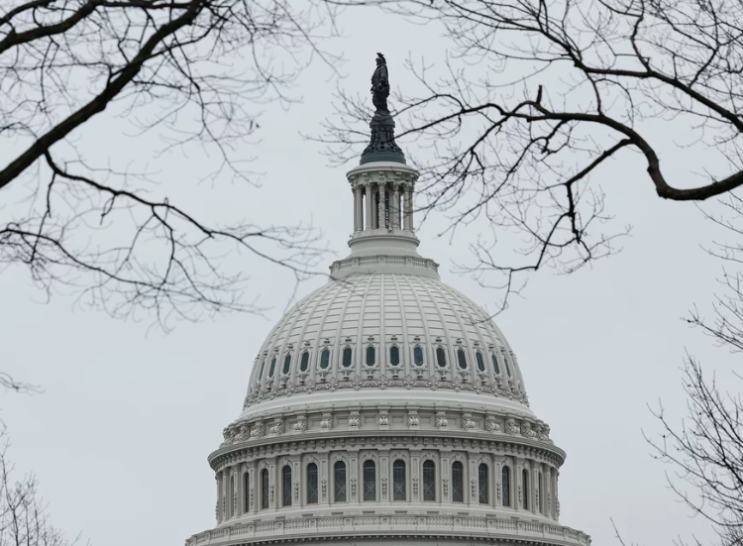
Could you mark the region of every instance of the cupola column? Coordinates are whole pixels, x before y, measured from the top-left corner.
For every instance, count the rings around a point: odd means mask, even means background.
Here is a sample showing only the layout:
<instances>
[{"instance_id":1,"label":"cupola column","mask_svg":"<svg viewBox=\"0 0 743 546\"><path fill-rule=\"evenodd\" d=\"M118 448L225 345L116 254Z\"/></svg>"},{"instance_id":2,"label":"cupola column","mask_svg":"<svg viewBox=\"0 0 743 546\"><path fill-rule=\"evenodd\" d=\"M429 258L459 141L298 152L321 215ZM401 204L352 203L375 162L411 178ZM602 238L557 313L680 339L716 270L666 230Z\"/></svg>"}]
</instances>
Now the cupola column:
<instances>
[{"instance_id":1,"label":"cupola column","mask_svg":"<svg viewBox=\"0 0 743 546\"><path fill-rule=\"evenodd\" d=\"M371 209L372 213L372 218L371 229L377 229L379 226L378 201L379 197L379 186L372 183L371 187L372 205Z\"/></svg>"},{"instance_id":2,"label":"cupola column","mask_svg":"<svg viewBox=\"0 0 743 546\"><path fill-rule=\"evenodd\" d=\"M390 199L390 229L400 229L400 207L398 186L393 184Z\"/></svg>"},{"instance_id":3,"label":"cupola column","mask_svg":"<svg viewBox=\"0 0 743 546\"><path fill-rule=\"evenodd\" d=\"M359 185L354 186L354 231L361 231L364 229L363 222L363 188Z\"/></svg>"},{"instance_id":4,"label":"cupola column","mask_svg":"<svg viewBox=\"0 0 743 546\"><path fill-rule=\"evenodd\" d=\"M413 213L412 186L405 186L403 192L404 225L404 229L408 231L413 231Z\"/></svg>"},{"instance_id":5,"label":"cupola column","mask_svg":"<svg viewBox=\"0 0 743 546\"><path fill-rule=\"evenodd\" d=\"M381 229L386 228L386 188L384 183L379 184L379 196L378 219L378 227Z\"/></svg>"},{"instance_id":6,"label":"cupola column","mask_svg":"<svg viewBox=\"0 0 743 546\"><path fill-rule=\"evenodd\" d=\"M367 184L364 188L365 193L366 197L366 216L365 229L368 230L374 229L373 219L374 199L374 194L373 189L371 184Z\"/></svg>"}]
</instances>

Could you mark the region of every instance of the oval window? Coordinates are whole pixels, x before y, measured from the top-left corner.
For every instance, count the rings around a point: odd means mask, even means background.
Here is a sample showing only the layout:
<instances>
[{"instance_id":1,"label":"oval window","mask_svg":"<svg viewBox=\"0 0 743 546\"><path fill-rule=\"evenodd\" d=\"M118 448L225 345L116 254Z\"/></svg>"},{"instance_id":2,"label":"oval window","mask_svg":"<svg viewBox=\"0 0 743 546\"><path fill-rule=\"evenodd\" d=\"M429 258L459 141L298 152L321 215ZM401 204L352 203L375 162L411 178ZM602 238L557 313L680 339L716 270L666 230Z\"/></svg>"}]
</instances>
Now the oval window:
<instances>
[{"instance_id":1,"label":"oval window","mask_svg":"<svg viewBox=\"0 0 743 546\"><path fill-rule=\"evenodd\" d=\"M485 366L482 354L478 351L476 354L477 366L479 371L481 372L485 372Z\"/></svg>"},{"instance_id":2,"label":"oval window","mask_svg":"<svg viewBox=\"0 0 743 546\"><path fill-rule=\"evenodd\" d=\"M421 347L417 345L414 349L414 362L416 366L423 366L424 364L423 351Z\"/></svg>"},{"instance_id":3,"label":"oval window","mask_svg":"<svg viewBox=\"0 0 743 546\"><path fill-rule=\"evenodd\" d=\"M500 375L500 370L497 358L496 358L495 354L492 354L492 360L494 371L496 374Z\"/></svg>"},{"instance_id":4,"label":"oval window","mask_svg":"<svg viewBox=\"0 0 743 546\"><path fill-rule=\"evenodd\" d=\"M398 366L400 362L399 357L399 348L396 346L392 346L390 349L390 364L393 366Z\"/></svg>"},{"instance_id":5,"label":"oval window","mask_svg":"<svg viewBox=\"0 0 743 546\"><path fill-rule=\"evenodd\" d=\"M352 350L350 347L346 347L343 352L343 367L347 368L351 366L352 362Z\"/></svg>"},{"instance_id":6,"label":"oval window","mask_svg":"<svg viewBox=\"0 0 743 546\"><path fill-rule=\"evenodd\" d=\"M329 366L329 360L330 352L328 349L324 349L321 354L320 367L322 369L327 369Z\"/></svg>"},{"instance_id":7,"label":"oval window","mask_svg":"<svg viewBox=\"0 0 743 546\"><path fill-rule=\"evenodd\" d=\"M459 368L463 370L467 368L467 363L465 351L463 349L459 349L458 352L458 362Z\"/></svg>"},{"instance_id":8,"label":"oval window","mask_svg":"<svg viewBox=\"0 0 743 546\"><path fill-rule=\"evenodd\" d=\"M290 370L291 360L291 355L286 355L283 366L282 370L283 374L288 374Z\"/></svg>"},{"instance_id":9,"label":"oval window","mask_svg":"<svg viewBox=\"0 0 743 546\"><path fill-rule=\"evenodd\" d=\"M376 349L372 346L368 346L366 352L366 364L369 366L374 366L376 357L375 350Z\"/></svg>"},{"instance_id":10,"label":"oval window","mask_svg":"<svg viewBox=\"0 0 743 546\"><path fill-rule=\"evenodd\" d=\"M302 355L300 366L300 371L305 372L308 370L309 360L309 352L304 352Z\"/></svg>"},{"instance_id":11,"label":"oval window","mask_svg":"<svg viewBox=\"0 0 743 546\"><path fill-rule=\"evenodd\" d=\"M276 363L276 357L273 357L269 370L269 377L273 377L275 369Z\"/></svg>"},{"instance_id":12,"label":"oval window","mask_svg":"<svg viewBox=\"0 0 743 546\"><path fill-rule=\"evenodd\" d=\"M447 364L446 359L446 355L445 350L441 347L437 347L436 352L437 362L440 367L446 367Z\"/></svg>"}]
</instances>

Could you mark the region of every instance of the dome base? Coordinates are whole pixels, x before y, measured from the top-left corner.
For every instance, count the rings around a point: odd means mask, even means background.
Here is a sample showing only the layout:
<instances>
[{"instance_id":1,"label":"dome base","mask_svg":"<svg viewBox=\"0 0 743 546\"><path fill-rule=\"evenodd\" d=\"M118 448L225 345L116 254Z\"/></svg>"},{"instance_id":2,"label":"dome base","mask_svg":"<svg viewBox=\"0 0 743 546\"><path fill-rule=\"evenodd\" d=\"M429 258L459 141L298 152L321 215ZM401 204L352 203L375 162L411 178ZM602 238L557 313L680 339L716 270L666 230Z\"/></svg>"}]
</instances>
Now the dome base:
<instances>
[{"instance_id":1,"label":"dome base","mask_svg":"<svg viewBox=\"0 0 743 546\"><path fill-rule=\"evenodd\" d=\"M264 518L243 523L237 520L231 525L227 525L192 536L186 542L186 546L225 545L232 546L267 543L294 543L306 541L318 545L325 544L337 546L344 543L349 546L361 542L369 546L389 546L391 539L397 543L404 542L405 546L428 546L435 541L439 546L485 541L495 546L515 544L553 546L590 546L591 540L587 534L558 524L537 521L534 514L529 513L522 517L475 516L461 513L453 514L441 514L431 505L432 510L420 513L413 511L403 514L391 511L375 514L351 514L344 512L320 517L311 513L292 518L268 520Z\"/></svg>"}]
</instances>

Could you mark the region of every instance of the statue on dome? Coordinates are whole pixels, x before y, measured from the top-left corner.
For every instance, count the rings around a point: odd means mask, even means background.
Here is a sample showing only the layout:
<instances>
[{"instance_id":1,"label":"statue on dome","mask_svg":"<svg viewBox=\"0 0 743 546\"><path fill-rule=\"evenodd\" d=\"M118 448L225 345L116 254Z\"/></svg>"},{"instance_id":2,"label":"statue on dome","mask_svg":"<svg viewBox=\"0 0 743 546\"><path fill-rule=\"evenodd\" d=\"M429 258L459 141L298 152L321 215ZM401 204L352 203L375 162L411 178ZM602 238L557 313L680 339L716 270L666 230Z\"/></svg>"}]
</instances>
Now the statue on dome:
<instances>
[{"instance_id":1,"label":"statue on dome","mask_svg":"<svg viewBox=\"0 0 743 546\"><path fill-rule=\"evenodd\" d=\"M387 98L390 92L390 87L388 77L388 71L385 56L381 53L377 53L376 61L377 65L371 80L372 85L371 89L372 95L372 101L378 112L389 112L387 104Z\"/></svg>"}]
</instances>

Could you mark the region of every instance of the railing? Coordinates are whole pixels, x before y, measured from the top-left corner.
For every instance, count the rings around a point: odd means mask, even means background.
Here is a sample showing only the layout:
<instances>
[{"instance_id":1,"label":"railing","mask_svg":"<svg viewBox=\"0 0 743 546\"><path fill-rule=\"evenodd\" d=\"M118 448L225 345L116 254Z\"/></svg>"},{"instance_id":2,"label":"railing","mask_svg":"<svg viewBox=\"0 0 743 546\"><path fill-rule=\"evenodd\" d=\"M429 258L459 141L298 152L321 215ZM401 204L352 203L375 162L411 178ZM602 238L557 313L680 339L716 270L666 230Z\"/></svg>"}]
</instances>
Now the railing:
<instances>
[{"instance_id":1,"label":"railing","mask_svg":"<svg viewBox=\"0 0 743 546\"><path fill-rule=\"evenodd\" d=\"M410 266L438 271L438 265L434 260L411 256L395 256L380 255L374 256L349 258L342 260L338 260L331 265L331 273L354 267L360 267L384 264L398 266Z\"/></svg>"},{"instance_id":2,"label":"railing","mask_svg":"<svg viewBox=\"0 0 743 546\"><path fill-rule=\"evenodd\" d=\"M416 536L437 535L477 537L482 536L493 538L499 537L508 538L553 540L559 538L559 543L580 546L591 546L590 536L577 530L547 523L524 521L517 518L484 517L476 516L413 515L350 515L346 516L303 516L289 519L237 524L200 533L189 538L185 546L217 545L239 539L249 542L258 542L280 538L295 539L307 534L314 539L345 533L363 535L391 532L395 534L409 532Z\"/></svg>"}]
</instances>

